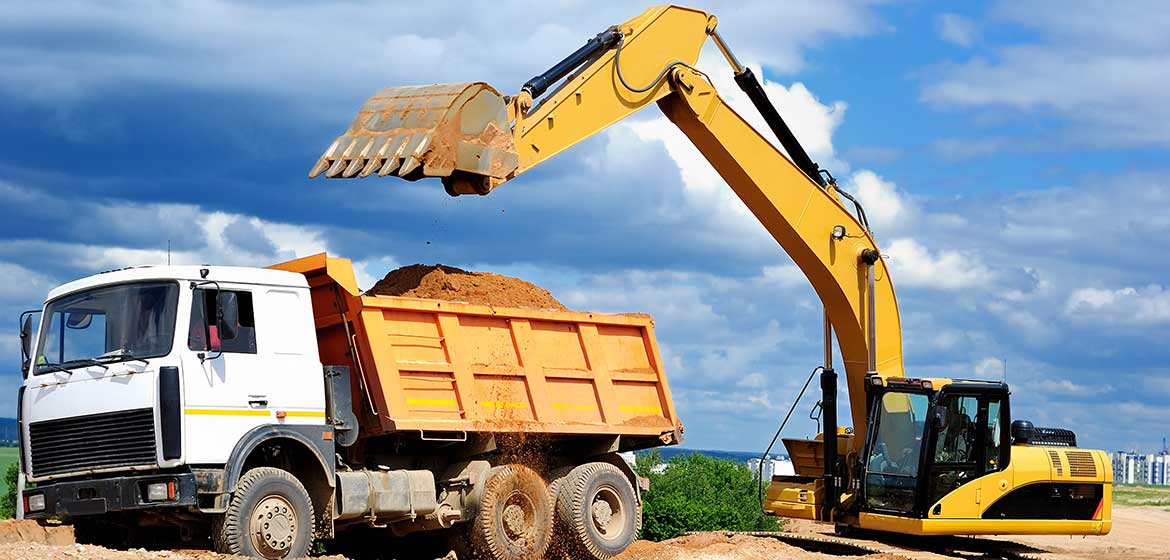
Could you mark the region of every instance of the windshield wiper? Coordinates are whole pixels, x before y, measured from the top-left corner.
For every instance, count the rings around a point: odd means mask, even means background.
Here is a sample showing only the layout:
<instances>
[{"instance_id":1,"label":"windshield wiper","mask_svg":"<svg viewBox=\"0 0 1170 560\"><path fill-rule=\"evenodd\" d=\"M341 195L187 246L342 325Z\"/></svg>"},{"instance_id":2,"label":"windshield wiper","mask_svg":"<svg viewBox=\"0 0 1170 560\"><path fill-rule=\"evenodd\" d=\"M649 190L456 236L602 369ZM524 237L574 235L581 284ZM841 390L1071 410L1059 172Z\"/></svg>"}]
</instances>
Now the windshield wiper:
<instances>
[{"instance_id":1,"label":"windshield wiper","mask_svg":"<svg viewBox=\"0 0 1170 560\"><path fill-rule=\"evenodd\" d=\"M37 371L40 372L43 368L52 371L60 372L72 375L73 371L60 365L55 363L45 362L37 365Z\"/></svg>"},{"instance_id":2,"label":"windshield wiper","mask_svg":"<svg viewBox=\"0 0 1170 560\"><path fill-rule=\"evenodd\" d=\"M150 364L147 360L140 358L135 358L134 354L131 350L124 348L120 348L103 354L97 357L96 360L102 363L107 363L117 361L139 361L145 364Z\"/></svg>"},{"instance_id":3,"label":"windshield wiper","mask_svg":"<svg viewBox=\"0 0 1170 560\"><path fill-rule=\"evenodd\" d=\"M62 366L74 364L79 365L91 366L96 367L101 367L104 371L109 369L107 365L97 360L89 358L80 358L78 359L71 360L61 363Z\"/></svg>"}]
</instances>

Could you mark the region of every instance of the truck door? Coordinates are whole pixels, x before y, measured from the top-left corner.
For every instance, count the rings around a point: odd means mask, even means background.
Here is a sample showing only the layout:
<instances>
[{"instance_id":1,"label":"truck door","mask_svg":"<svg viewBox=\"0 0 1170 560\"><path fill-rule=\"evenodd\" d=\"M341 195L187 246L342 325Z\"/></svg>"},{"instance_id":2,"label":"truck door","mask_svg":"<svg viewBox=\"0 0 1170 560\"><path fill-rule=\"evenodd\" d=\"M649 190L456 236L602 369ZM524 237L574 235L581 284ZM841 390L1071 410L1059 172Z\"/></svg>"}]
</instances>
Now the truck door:
<instances>
[{"instance_id":1,"label":"truck door","mask_svg":"<svg viewBox=\"0 0 1170 560\"><path fill-rule=\"evenodd\" d=\"M257 343L255 294L249 289L225 285L204 285L190 291L187 350L184 354L183 382L185 395L184 422L186 446L184 455L187 463L222 463L227 459L236 441L256 426L271 423L272 416L262 377L266 368ZM217 297L221 291L235 295L237 326L235 338L224 340L215 323Z\"/></svg>"}]
</instances>

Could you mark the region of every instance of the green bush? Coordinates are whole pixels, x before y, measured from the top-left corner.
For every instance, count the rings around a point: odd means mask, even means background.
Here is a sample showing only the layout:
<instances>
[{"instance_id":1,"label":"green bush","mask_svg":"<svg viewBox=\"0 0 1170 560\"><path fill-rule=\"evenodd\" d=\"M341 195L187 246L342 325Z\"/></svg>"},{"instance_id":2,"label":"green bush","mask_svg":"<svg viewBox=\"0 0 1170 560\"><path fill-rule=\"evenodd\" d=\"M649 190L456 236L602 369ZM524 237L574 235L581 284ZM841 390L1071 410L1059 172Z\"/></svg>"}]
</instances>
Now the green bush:
<instances>
[{"instance_id":1,"label":"green bush","mask_svg":"<svg viewBox=\"0 0 1170 560\"><path fill-rule=\"evenodd\" d=\"M660 454L656 451L639 457L636 469L639 475L650 478L650 490L644 493L644 508L642 538L654 541L666 540L690 531L773 531L779 528L777 519L762 513L758 499L758 487L754 475L744 464L711 458L699 454L681 455L672 459L664 472L654 473L651 469L662 462Z\"/></svg>"},{"instance_id":2,"label":"green bush","mask_svg":"<svg viewBox=\"0 0 1170 560\"><path fill-rule=\"evenodd\" d=\"M9 465L4 475L6 484L5 490L3 495L0 499L0 518L8 519L15 517L16 509L16 493L19 470L18 464L14 463Z\"/></svg>"}]
</instances>

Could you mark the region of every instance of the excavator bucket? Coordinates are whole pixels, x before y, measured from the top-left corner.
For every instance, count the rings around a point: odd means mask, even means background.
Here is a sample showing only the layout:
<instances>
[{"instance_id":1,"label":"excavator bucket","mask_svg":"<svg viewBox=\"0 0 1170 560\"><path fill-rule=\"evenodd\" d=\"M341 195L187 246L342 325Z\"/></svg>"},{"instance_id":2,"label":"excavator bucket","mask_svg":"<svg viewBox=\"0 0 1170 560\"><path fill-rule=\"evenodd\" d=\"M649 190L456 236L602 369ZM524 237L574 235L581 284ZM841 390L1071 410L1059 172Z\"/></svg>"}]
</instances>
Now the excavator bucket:
<instances>
[{"instance_id":1,"label":"excavator bucket","mask_svg":"<svg viewBox=\"0 0 1170 560\"><path fill-rule=\"evenodd\" d=\"M383 88L366 102L348 129L334 141L309 172L309 177L341 178L395 175L412 181L428 177L441 177L449 194L485 194L508 178L518 167L518 158L509 124L507 102L499 92L485 82Z\"/></svg>"}]
</instances>

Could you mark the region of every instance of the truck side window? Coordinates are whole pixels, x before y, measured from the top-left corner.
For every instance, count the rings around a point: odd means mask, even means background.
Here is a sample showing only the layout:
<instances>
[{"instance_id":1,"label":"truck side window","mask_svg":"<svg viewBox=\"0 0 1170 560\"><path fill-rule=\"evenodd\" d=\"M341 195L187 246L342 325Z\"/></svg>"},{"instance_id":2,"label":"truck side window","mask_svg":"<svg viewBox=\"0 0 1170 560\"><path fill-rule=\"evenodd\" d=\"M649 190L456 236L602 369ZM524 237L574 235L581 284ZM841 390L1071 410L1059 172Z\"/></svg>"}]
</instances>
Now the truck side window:
<instances>
[{"instance_id":1,"label":"truck side window","mask_svg":"<svg viewBox=\"0 0 1170 560\"><path fill-rule=\"evenodd\" d=\"M236 294L239 307L239 333L236 338L228 340L220 339L214 319L208 323L208 318L214 318L218 291L211 289L195 289L193 295L190 325L188 333L188 346L190 350L205 352L211 350L207 338L209 334L212 340L219 340L221 351L225 353L257 353L254 310L252 293L248 291L229 291Z\"/></svg>"}]
</instances>

